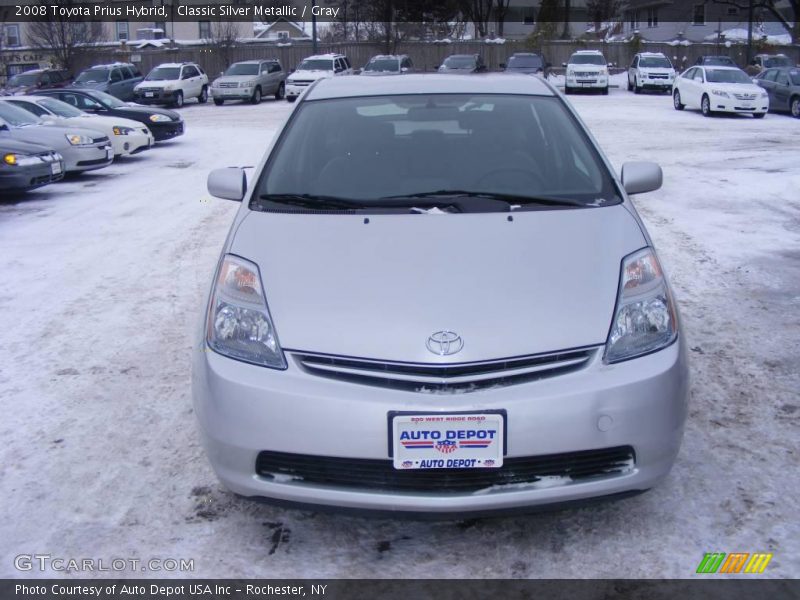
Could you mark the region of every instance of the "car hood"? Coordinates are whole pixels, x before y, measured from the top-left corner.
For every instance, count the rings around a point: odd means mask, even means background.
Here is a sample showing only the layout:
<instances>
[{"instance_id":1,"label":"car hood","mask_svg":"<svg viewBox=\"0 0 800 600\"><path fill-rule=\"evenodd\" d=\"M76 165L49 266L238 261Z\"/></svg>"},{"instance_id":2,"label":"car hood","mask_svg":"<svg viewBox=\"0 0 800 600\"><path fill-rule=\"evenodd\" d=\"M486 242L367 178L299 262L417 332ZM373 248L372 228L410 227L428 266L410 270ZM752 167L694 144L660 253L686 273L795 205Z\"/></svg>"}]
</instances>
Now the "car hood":
<instances>
[{"instance_id":1,"label":"car hood","mask_svg":"<svg viewBox=\"0 0 800 600\"><path fill-rule=\"evenodd\" d=\"M745 84L715 83L709 83L709 89L721 91L732 94L755 94L758 98L764 91L760 86L751 83Z\"/></svg>"},{"instance_id":2,"label":"car hood","mask_svg":"<svg viewBox=\"0 0 800 600\"><path fill-rule=\"evenodd\" d=\"M110 84L108 81L94 82L79 82L75 81L68 88L82 89L81 88L97 89L102 91L107 90Z\"/></svg>"},{"instance_id":3,"label":"car hood","mask_svg":"<svg viewBox=\"0 0 800 600\"><path fill-rule=\"evenodd\" d=\"M125 107L115 108L112 110L117 114L126 118L136 119L137 118L147 117L153 114L160 114L168 116L174 121L181 121L181 115L174 111L156 107L136 106L126 105Z\"/></svg>"},{"instance_id":4,"label":"car hood","mask_svg":"<svg viewBox=\"0 0 800 600\"><path fill-rule=\"evenodd\" d=\"M254 81L258 80L258 75L244 75L240 76L223 76L219 77L213 81L214 84L223 83L236 83Z\"/></svg>"},{"instance_id":5,"label":"car hood","mask_svg":"<svg viewBox=\"0 0 800 600\"><path fill-rule=\"evenodd\" d=\"M134 88L156 88L161 89L167 86L179 86L181 81L181 80L143 80L137 84Z\"/></svg>"},{"instance_id":6,"label":"car hood","mask_svg":"<svg viewBox=\"0 0 800 600\"><path fill-rule=\"evenodd\" d=\"M504 70L509 73L534 74L538 73L543 71L543 67L519 67L517 68L513 67L509 67Z\"/></svg>"},{"instance_id":7,"label":"car hood","mask_svg":"<svg viewBox=\"0 0 800 600\"><path fill-rule=\"evenodd\" d=\"M608 67L603 65L589 64L567 64L567 71L592 72L598 72L602 70L606 70Z\"/></svg>"},{"instance_id":8,"label":"car hood","mask_svg":"<svg viewBox=\"0 0 800 600\"><path fill-rule=\"evenodd\" d=\"M73 148L66 139L66 134L74 134L87 136L92 138L107 137L105 133L95 130L71 126L47 125L33 125L25 127L12 128L6 133L13 139L31 143L40 144L44 145L61 152L67 151Z\"/></svg>"},{"instance_id":9,"label":"car hood","mask_svg":"<svg viewBox=\"0 0 800 600\"><path fill-rule=\"evenodd\" d=\"M507 213L476 214L372 215L366 225L363 216L250 212L239 225L229 251L258 264L278 336L284 349L396 361L425 362L469 362L541 353L599 344L606 341L615 306L622 257L647 245L638 223L623 205L611 207L521 212L509 222ZM438 357L425 348L428 337L440 330L456 331L465 342L457 356Z\"/></svg>"},{"instance_id":10,"label":"car hood","mask_svg":"<svg viewBox=\"0 0 800 600\"><path fill-rule=\"evenodd\" d=\"M13 152L32 154L37 154L51 150L51 148L45 145L36 143L28 142L17 139L10 135L9 132L4 131L0 133L0 153Z\"/></svg>"},{"instance_id":11,"label":"car hood","mask_svg":"<svg viewBox=\"0 0 800 600\"><path fill-rule=\"evenodd\" d=\"M311 80L316 80L331 77L333 77L334 73L333 71L323 70L305 71L307 70L298 70L288 76L290 79Z\"/></svg>"},{"instance_id":12,"label":"car hood","mask_svg":"<svg viewBox=\"0 0 800 600\"><path fill-rule=\"evenodd\" d=\"M4 95L25 95L36 90L41 89L36 86L15 86L11 87L5 87L3 90Z\"/></svg>"}]
</instances>

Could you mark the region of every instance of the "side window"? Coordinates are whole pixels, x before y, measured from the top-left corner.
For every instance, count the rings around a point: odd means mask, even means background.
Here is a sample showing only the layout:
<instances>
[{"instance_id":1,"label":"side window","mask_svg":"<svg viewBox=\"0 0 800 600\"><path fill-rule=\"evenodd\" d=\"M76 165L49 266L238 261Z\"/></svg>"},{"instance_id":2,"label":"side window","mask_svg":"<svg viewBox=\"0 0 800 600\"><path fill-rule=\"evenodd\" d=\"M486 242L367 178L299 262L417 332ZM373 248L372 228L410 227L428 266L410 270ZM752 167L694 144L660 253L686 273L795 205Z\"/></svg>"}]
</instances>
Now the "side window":
<instances>
[{"instance_id":1,"label":"side window","mask_svg":"<svg viewBox=\"0 0 800 600\"><path fill-rule=\"evenodd\" d=\"M637 56L635 56L632 63L631 67L634 68L638 68L639 61L639 57Z\"/></svg>"},{"instance_id":2,"label":"side window","mask_svg":"<svg viewBox=\"0 0 800 600\"><path fill-rule=\"evenodd\" d=\"M349 69L351 68L351 64L348 57L344 57L344 63L346 68Z\"/></svg>"},{"instance_id":3,"label":"side window","mask_svg":"<svg viewBox=\"0 0 800 600\"><path fill-rule=\"evenodd\" d=\"M133 75L129 67L125 66L119 69L119 70L124 80L132 79Z\"/></svg>"},{"instance_id":4,"label":"side window","mask_svg":"<svg viewBox=\"0 0 800 600\"><path fill-rule=\"evenodd\" d=\"M339 72L344 69L341 59L335 59L334 64L334 71Z\"/></svg>"},{"instance_id":5,"label":"side window","mask_svg":"<svg viewBox=\"0 0 800 600\"><path fill-rule=\"evenodd\" d=\"M775 69L771 69L767 71L766 71L763 77L764 80L771 81L775 81L777 76L778 71Z\"/></svg>"},{"instance_id":6,"label":"side window","mask_svg":"<svg viewBox=\"0 0 800 600\"><path fill-rule=\"evenodd\" d=\"M122 80L122 76L120 68L116 68L111 71L110 78L111 83L123 81Z\"/></svg>"},{"instance_id":7,"label":"side window","mask_svg":"<svg viewBox=\"0 0 800 600\"><path fill-rule=\"evenodd\" d=\"M183 68L182 73L182 78L189 78L197 76L198 74L197 70L192 66L187 66Z\"/></svg>"},{"instance_id":8,"label":"side window","mask_svg":"<svg viewBox=\"0 0 800 600\"><path fill-rule=\"evenodd\" d=\"M14 105L25 110L34 114L40 117L49 113L37 104L30 102L26 102L10 100L9 102Z\"/></svg>"},{"instance_id":9,"label":"side window","mask_svg":"<svg viewBox=\"0 0 800 600\"><path fill-rule=\"evenodd\" d=\"M260 73L264 74L265 73L269 73L270 71L270 64L268 63L261 63L260 68Z\"/></svg>"},{"instance_id":10,"label":"side window","mask_svg":"<svg viewBox=\"0 0 800 600\"><path fill-rule=\"evenodd\" d=\"M784 71L779 71L776 80L779 85L789 85L789 81L788 74Z\"/></svg>"},{"instance_id":11,"label":"side window","mask_svg":"<svg viewBox=\"0 0 800 600\"><path fill-rule=\"evenodd\" d=\"M202 75L206 74L205 73L203 69L198 65L194 67L197 72L197 74Z\"/></svg>"},{"instance_id":12,"label":"side window","mask_svg":"<svg viewBox=\"0 0 800 600\"><path fill-rule=\"evenodd\" d=\"M703 70L699 68L695 70L694 77L693 77L696 81L700 82L704 82L704 77Z\"/></svg>"},{"instance_id":13,"label":"side window","mask_svg":"<svg viewBox=\"0 0 800 600\"><path fill-rule=\"evenodd\" d=\"M690 68L690 69L686 71L683 75L684 78L688 79L692 79L694 76L694 74L697 69L695 68Z\"/></svg>"},{"instance_id":14,"label":"side window","mask_svg":"<svg viewBox=\"0 0 800 600\"><path fill-rule=\"evenodd\" d=\"M46 72L41 75L40 80L39 80L42 85L47 85L51 83L51 79L49 73Z\"/></svg>"}]
</instances>

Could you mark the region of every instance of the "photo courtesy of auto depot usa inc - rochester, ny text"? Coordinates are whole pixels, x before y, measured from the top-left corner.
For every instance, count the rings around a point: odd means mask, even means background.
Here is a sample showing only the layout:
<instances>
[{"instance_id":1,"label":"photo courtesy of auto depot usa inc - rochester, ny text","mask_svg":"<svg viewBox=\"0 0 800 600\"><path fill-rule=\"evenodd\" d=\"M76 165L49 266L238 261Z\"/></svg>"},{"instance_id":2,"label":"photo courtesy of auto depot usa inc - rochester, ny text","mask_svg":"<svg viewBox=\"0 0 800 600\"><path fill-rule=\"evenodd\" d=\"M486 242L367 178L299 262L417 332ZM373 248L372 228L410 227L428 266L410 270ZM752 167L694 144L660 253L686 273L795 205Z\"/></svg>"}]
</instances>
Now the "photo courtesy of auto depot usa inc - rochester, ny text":
<instances>
[{"instance_id":1,"label":"photo courtesy of auto depot usa inc - rochester, ny text","mask_svg":"<svg viewBox=\"0 0 800 600\"><path fill-rule=\"evenodd\" d=\"M154 5L150 2L117 0L85 0L65 5L43 2L13 4L14 18L85 20L123 19L133 21L158 20L190 20L200 18L222 18L239 21L249 21L263 19L285 18L295 20L302 20L306 18L334 19L338 17L341 8L312 5L310 1L306 4L299 3L283 4L266 1L262 3L257 1L246 5L235 3L231 0L208 0L204 1L176 0L171 4Z\"/></svg>"}]
</instances>

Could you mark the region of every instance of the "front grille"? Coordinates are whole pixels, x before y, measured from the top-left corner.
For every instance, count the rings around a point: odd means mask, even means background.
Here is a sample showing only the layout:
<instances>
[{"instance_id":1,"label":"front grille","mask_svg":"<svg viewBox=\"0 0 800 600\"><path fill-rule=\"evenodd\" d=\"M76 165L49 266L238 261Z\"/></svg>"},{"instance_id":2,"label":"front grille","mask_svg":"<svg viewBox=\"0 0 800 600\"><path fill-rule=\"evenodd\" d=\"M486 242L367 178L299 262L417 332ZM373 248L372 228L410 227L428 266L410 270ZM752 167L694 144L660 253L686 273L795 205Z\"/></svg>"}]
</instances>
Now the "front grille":
<instances>
[{"instance_id":1,"label":"front grille","mask_svg":"<svg viewBox=\"0 0 800 600\"><path fill-rule=\"evenodd\" d=\"M303 86L307 86L314 82L314 80L293 80L290 85Z\"/></svg>"},{"instance_id":2,"label":"front grille","mask_svg":"<svg viewBox=\"0 0 800 600\"><path fill-rule=\"evenodd\" d=\"M576 70L575 75L577 77L597 77L598 73L596 72L577 72Z\"/></svg>"},{"instance_id":3,"label":"front grille","mask_svg":"<svg viewBox=\"0 0 800 600\"><path fill-rule=\"evenodd\" d=\"M465 393L516 384L575 371L585 366L596 353L596 349L579 349L544 355L536 355L480 362L444 364L391 362L317 354L297 353L292 354L304 370L315 375L356 383L422 393Z\"/></svg>"},{"instance_id":4,"label":"front grille","mask_svg":"<svg viewBox=\"0 0 800 600\"><path fill-rule=\"evenodd\" d=\"M741 93L733 93L734 97L739 100L755 100L758 96L755 94Z\"/></svg>"},{"instance_id":5,"label":"front grille","mask_svg":"<svg viewBox=\"0 0 800 600\"><path fill-rule=\"evenodd\" d=\"M668 75L664 74L650 74L647 76L651 79L668 79Z\"/></svg>"},{"instance_id":6,"label":"front grille","mask_svg":"<svg viewBox=\"0 0 800 600\"><path fill-rule=\"evenodd\" d=\"M623 475L632 471L635 464L635 453L631 446L609 448L540 456L507 458L502 467L495 469L461 469L395 470L391 460L341 458L262 451L257 457L255 468L258 475L276 482L298 485L308 484L340 488L355 488L380 491L448 493L471 493L493 487L517 484L534 484L539 481L546 481L549 487L552 481L544 478L563 477L562 485L600 478Z\"/></svg>"},{"instance_id":7,"label":"front grille","mask_svg":"<svg viewBox=\"0 0 800 600\"><path fill-rule=\"evenodd\" d=\"M237 88L239 87L238 82L220 82L218 85L219 88Z\"/></svg>"},{"instance_id":8,"label":"front grille","mask_svg":"<svg viewBox=\"0 0 800 600\"><path fill-rule=\"evenodd\" d=\"M103 137L92 138L92 143L99 144L101 144L109 141L109 138L106 136L101 136Z\"/></svg>"},{"instance_id":9,"label":"front grille","mask_svg":"<svg viewBox=\"0 0 800 600\"><path fill-rule=\"evenodd\" d=\"M83 167L84 166L92 166L109 163L109 159L105 158L100 159L86 160L77 162L77 166Z\"/></svg>"},{"instance_id":10,"label":"front grille","mask_svg":"<svg viewBox=\"0 0 800 600\"><path fill-rule=\"evenodd\" d=\"M160 93L162 90L162 88L154 87L150 88L144 87L139 89L138 88L137 93L150 93L148 92Z\"/></svg>"}]
</instances>

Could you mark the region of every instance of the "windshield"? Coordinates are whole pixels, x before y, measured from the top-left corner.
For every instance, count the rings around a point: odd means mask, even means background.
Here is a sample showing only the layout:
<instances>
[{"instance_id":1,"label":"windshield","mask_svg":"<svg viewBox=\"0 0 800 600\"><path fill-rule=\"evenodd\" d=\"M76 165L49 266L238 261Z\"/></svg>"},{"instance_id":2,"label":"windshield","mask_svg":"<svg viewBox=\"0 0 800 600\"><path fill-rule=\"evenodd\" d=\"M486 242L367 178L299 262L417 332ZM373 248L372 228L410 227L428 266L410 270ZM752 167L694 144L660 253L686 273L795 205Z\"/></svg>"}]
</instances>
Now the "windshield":
<instances>
[{"instance_id":1,"label":"windshield","mask_svg":"<svg viewBox=\"0 0 800 600\"><path fill-rule=\"evenodd\" d=\"M255 63L237 63L230 66L224 73L225 76L252 75L259 75L259 65Z\"/></svg>"},{"instance_id":2,"label":"windshield","mask_svg":"<svg viewBox=\"0 0 800 600\"><path fill-rule=\"evenodd\" d=\"M538 205L595 206L619 201L609 174L582 129L556 97L478 94L430 95L424 94L321 100L301 104L284 133L258 183L250 206L255 210L285 210L285 205L322 210L332 207L387 208L430 206L476 196L491 202L492 211L501 210L495 198L501 195L515 201L499 203L507 210L533 199L542 200Z\"/></svg>"},{"instance_id":3,"label":"windshield","mask_svg":"<svg viewBox=\"0 0 800 600\"><path fill-rule=\"evenodd\" d=\"M458 69L475 68L475 58L471 56L451 56L444 60L443 66L454 69Z\"/></svg>"},{"instance_id":4,"label":"windshield","mask_svg":"<svg viewBox=\"0 0 800 600\"><path fill-rule=\"evenodd\" d=\"M752 79L747 74L740 70L726 69L706 69L706 78L708 82L715 83L732 83L753 84Z\"/></svg>"},{"instance_id":5,"label":"windshield","mask_svg":"<svg viewBox=\"0 0 800 600\"><path fill-rule=\"evenodd\" d=\"M399 71L399 61L396 59L374 59L367 64L364 70L367 71L382 71L395 72Z\"/></svg>"},{"instance_id":6,"label":"windshield","mask_svg":"<svg viewBox=\"0 0 800 600\"><path fill-rule=\"evenodd\" d=\"M39 105L47 109L58 116L68 118L84 116L86 113L62 101L52 98L47 97L36 101Z\"/></svg>"},{"instance_id":7,"label":"windshield","mask_svg":"<svg viewBox=\"0 0 800 600\"><path fill-rule=\"evenodd\" d=\"M542 60L541 57L534 55L528 56L513 56L509 58L507 68L541 68L542 64Z\"/></svg>"},{"instance_id":8,"label":"windshield","mask_svg":"<svg viewBox=\"0 0 800 600\"><path fill-rule=\"evenodd\" d=\"M180 67L157 67L150 72L145 79L149 81L176 80L180 77Z\"/></svg>"},{"instance_id":9,"label":"windshield","mask_svg":"<svg viewBox=\"0 0 800 600\"><path fill-rule=\"evenodd\" d=\"M18 127L39 124L41 119L26 110L12 105L7 102L0 101L0 117L13 126Z\"/></svg>"},{"instance_id":10,"label":"windshield","mask_svg":"<svg viewBox=\"0 0 800 600\"><path fill-rule=\"evenodd\" d=\"M606 61L602 55L588 54L576 54L571 56L569 60L569 64L581 64L602 65L606 65Z\"/></svg>"},{"instance_id":11,"label":"windshield","mask_svg":"<svg viewBox=\"0 0 800 600\"><path fill-rule=\"evenodd\" d=\"M302 61L297 70L303 70L312 71L316 70L333 71L333 61L329 59L309 59Z\"/></svg>"},{"instance_id":12,"label":"windshield","mask_svg":"<svg viewBox=\"0 0 800 600\"><path fill-rule=\"evenodd\" d=\"M779 67L783 67L792 66L792 61L788 57L784 56L777 56L765 59L764 64L766 68Z\"/></svg>"},{"instance_id":13,"label":"windshield","mask_svg":"<svg viewBox=\"0 0 800 600\"><path fill-rule=\"evenodd\" d=\"M124 108L128 106L117 98L105 92L89 89L87 90L80 90L87 92L89 96L102 103L107 107L114 108Z\"/></svg>"},{"instance_id":14,"label":"windshield","mask_svg":"<svg viewBox=\"0 0 800 600\"><path fill-rule=\"evenodd\" d=\"M10 87L23 86L31 86L36 84L38 79L39 73L23 73L14 76L9 80L7 85Z\"/></svg>"},{"instance_id":15,"label":"windshield","mask_svg":"<svg viewBox=\"0 0 800 600\"><path fill-rule=\"evenodd\" d=\"M650 68L672 68L671 62L665 57L641 57L639 63L639 67Z\"/></svg>"},{"instance_id":16,"label":"windshield","mask_svg":"<svg viewBox=\"0 0 800 600\"><path fill-rule=\"evenodd\" d=\"M793 85L800 85L800 71L796 70L793 70L789 72L790 78Z\"/></svg>"},{"instance_id":17,"label":"windshield","mask_svg":"<svg viewBox=\"0 0 800 600\"><path fill-rule=\"evenodd\" d=\"M733 60L727 57L705 57L703 60L703 64L707 65L730 66L736 66Z\"/></svg>"},{"instance_id":18,"label":"windshield","mask_svg":"<svg viewBox=\"0 0 800 600\"><path fill-rule=\"evenodd\" d=\"M110 69L88 69L80 74L77 78L75 82L90 83L104 82L109 79Z\"/></svg>"}]
</instances>

